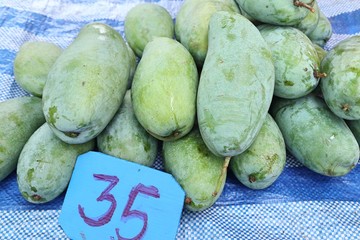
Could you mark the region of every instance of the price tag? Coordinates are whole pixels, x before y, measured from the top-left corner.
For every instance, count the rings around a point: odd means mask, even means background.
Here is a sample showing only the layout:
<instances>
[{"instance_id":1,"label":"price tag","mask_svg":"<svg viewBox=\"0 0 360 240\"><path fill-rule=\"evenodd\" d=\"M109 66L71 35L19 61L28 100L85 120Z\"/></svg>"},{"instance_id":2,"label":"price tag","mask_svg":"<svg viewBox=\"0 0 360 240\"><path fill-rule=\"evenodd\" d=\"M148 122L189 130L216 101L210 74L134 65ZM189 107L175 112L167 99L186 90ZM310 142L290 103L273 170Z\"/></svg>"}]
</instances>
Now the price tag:
<instances>
[{"instance_id":1,"label":"price tag","mask_svg":"<svg viewBox=\"0 0 360 240\"><path fill-rule=\"evenodd\" d=\"M112 240L139 239L175 239L181 216L185 197L184 191L170 174L98 152L91 151L79 156L76 163L65 197L59 219L60 226L71 239L90 240L108 239Z\"/></svg>"}]
</instances>

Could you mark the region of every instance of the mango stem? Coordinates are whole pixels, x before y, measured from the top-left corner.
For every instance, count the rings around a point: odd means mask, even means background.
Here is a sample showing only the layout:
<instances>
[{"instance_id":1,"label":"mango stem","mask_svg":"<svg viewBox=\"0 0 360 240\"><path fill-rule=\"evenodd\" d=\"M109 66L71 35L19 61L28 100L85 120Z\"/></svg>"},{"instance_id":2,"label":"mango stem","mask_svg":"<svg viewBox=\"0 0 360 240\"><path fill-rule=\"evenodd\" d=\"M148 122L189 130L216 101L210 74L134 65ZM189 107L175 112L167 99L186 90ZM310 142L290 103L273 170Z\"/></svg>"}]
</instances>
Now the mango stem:
<instances>
[{"instance_id":1,"label":"mango stem","mask_svg":"<svg viewBox=\"0 0 360 240\"><path fill-rule=\"evenodd\" d=\"M308 9L313 13L315 12L315 9L311 6L305 3L298 0L294 0L294 5L298 7L304 7Z\"/></svg>"},{"instance_id":2,"label":"mango stem","mask_svg":"<svg viewBox=\"0 0 360 240\"><path fill-rule=\"evenodd\" d=\"M227 174L227 171L231 157L232 156L226 156L224 162L223 167L221 173L221 174L217 183L217 185L214 192L213 192L212 196L215 197L216 197L218 193L219 193L222 186L223 181Z\"/></svg>"},{"instance_id":3,"label":"mango stem","mask_svg":"<svg viewBox=\"0 0 360 240\"><path fill-rule=\"evenodd\" d=\"M317 71L314 71L314 77L317 78L325 78L327 75L328 74Z\"/></svg>"}]
</instances>

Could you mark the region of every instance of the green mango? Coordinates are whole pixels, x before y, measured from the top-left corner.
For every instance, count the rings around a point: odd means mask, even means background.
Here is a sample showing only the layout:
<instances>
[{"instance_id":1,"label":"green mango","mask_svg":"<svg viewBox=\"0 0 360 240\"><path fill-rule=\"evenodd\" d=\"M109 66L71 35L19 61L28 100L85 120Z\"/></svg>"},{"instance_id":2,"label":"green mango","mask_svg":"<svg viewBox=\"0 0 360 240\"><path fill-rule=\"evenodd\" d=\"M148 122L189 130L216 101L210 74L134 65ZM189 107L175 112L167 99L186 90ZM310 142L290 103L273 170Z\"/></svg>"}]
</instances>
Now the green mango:
<instances>
[{"instance_id":1,"label":"green mango","mask_svg":"<svg viewBox=\"0 0 360 240\"><path fill-rule=\"evenodd\" d=\"M355 137L359 145L360 145L360 120L346 120L346 122L351 131Z\"/></svg>"},{"instance_id":2,"label":"green mango","mask_svg":"<svg viewBox=\"0 0 360 240\"><path fill-rule=\"evenodd\" d=\"M157 152L158 140L149 134L140 124L137 120L134 113L131 100L131 90L127 90L122 104L112 120L102 132L97 137L97 146L99 151L122 159L134 162L147 166L152 166L156 158Z\"/></svg>"},{"instance_id":3,"label":"green mango","mask_svg":"<svg viewBox=\"0 0 360 240\"><path fill-rule=\"evenodd\" d=\"M49 72L48 77L43 92L43 110L46 120L56 135L62 140L70 144L77 144L86 142L96 137L108 124L119 108L126 92L129 77L130 65L128 50L125 42L119 33L109 26L101 23L90 23L83 27L76 38L62 53L55 62Z\"/></svg>"},{"instance_id":4,"label":"green mango","mask_svg":"<svg viewBox=\"0 0 360 240\"><path fill-rule=\"evenodd\" d=\"M331 37L332 35L332 26L330 21L324 13L319 8L319 20L317 25L315 29L311 32L306 35L310 38L311 42L312 41L322 47L326 46L325 45Z\"/></svg>"},{"instance_id":5,"label":"green mango","mask_svg":"<svg viewBox=\"0 0 360 240\"><path fill-rule=\"evenodd\" d=\"M129 55L130 65L129 77L128 80L127 89L130 89L132 84L133 77L135 73L137 65L137 58L134 52L128 44L127 45Z\"/></svg>"},{"instance_id":6,"label":"green mango","mask_svg":"<svg viewBox=\"0 0 360 240\"><path fill-rule=\"evenodd\" d=\"M137 67L134 77L132 87L132 101L135 115L140 124L152 135L156 138L164 141L177 139L187 134L192 128L194 124L196 115L196 94L198 83L198 74L195 62L186 48L174 39L163 37L158 37L147 44L142 57Z\"/></svg>"},{"instance_id":7,"label":"green mango","mask_svg":"<svg viewBox=\"0 0 360 240\"><path fill-rule=\"evenodd\" d=\"M180 42L186 47L193 57L198 67L202 66L205 59L208 47L208 28L211 15L215 12L219 11L240 12L240 11L234 0L185 0L181 6L176 16L175 27L175 33L176 39Z\"/></svg>"},{"instance_id":8,"label":"green mango","mask_svg":"<svg viewBox=\"0 0 360 240\"><path fill-rule=\"evenodd\" d=\"M272 185L278 178L283 171L286 161L286 148L283 136L279 128L273 118L268 114L264 123L254 142L252 144L246 151L232 158L229 166L237 179L243 184L249 188L254 189L264 189Z\"/></svg>"},{"instance_id":9,"label":"green mango","mask_svg":"<svg viewBox=\"0 0 360 240\"><path fill-rule=\"evenodd\" d=\"M22 97L17 97L0 102L0 182L16 169L18 158L23 147L28 139L45 121L42 110L42 102L40 98L31 96L26 96Z\"/></svg>"},{"instance_id":10,"label":"green mango","mask_svg":"<svg viewBox=\"0 0 360 240\"><path fill-rule=\"evenodd\" d=\"M50 69L54 63L61 53L62 49L53 43L41 41L34 41L32 42L26 42L22 44L14 60L14 72L15 80L19 85L22 88L29 93L33 95L38 97L42 97L43 89Z\"/></svg>"},{"instance_id":11,"label":"green mango","mask_svg":"<svg viewBox=\"0 0 360 240\"><path fill-rule=\"evenodd\" d=\"M258 30L248 19L237 13L231 13L220 10L212 15L209 25L209 48L200 77L197 100L197 118L200 131L206 145L215 155L229 157L237 155L246 150L254 140L264 122L272 99L275 79L274 66L270 49Z\"/></svg>"},{"instance_id":12,"label":"green mango","mask_svg":"<svg viewBox=\"0 0 360 240\"><path fill-rule=\"evenodd\" d=\"M189 134L180 139L173 141L164 142L162 150L165 171L171 174L184 190L186 195L185 204L185 208L191 211L201 211L211 207L221 195L225 184L227 173L223 171L223 165L224 161L222 157L218 157L211 153L204 143L198 129L194 128Z\"/></svg>"},{"instance_id":13,"label":"green mango","mask_svg":"<svg viewBox=\"0 0 360 240\"><path fill-rule=\"evenodd\" d=\"M126 39L130 46L138 57L141 57L144 49L147 43L151 41L155 37L163 37L174 38L174 23L172 18L169 12L163 7L155 3L139 3L129 10L129 11L126 15L124 25L124 31Z\"/></svg>"},{"instance_id":14,"label":"green mango","mask_svg":"<svg viewBox=\"0 0 360 240\"><path fill-rule=\"evenodd\" d=\"M264 0L260 1L248 0L236 0L240 8L253 18L261 22L276 25L287 25L287 26L299 24L308 14L314 14L315 11L313 7L314 3L314 0L301 0L303 1L295 0Z\"/></svg>"},{"instance_id":15,"label":"green mango","mask_svg":"<svg viewBox=\"0 0 360 240\"><path fill-rule=\"evenodd\" d=\"M16 169L18 187L21 194L28 202L40 204L52 201L54 199L64 192L70 180L77 157L81 154L93 149L95 144L94 140L81 144L68 144L60 140L53 132L46 122L33 133L24 146L20 154Z\"/></svg>"},{"instance_id":16,"label":"green mango","mask_svg":"<svg viewBox=\"0 0 360 240\"><path fill-rule=\"evenodd\" d=\"M328 176L341 176L350 172L357 164L359 157L359 146L353 134L346 124L344 120L333 114L322 99L312 94L309 94L301 98L295 99L288 99L274 98L271 107L270 112L282 132L287 148L294 157L305 166L311 170L320 174Z\"/></svg>"},{"instance_id":17,"label":"green mango","mask_svg":"<svg viewBox=\"0 0 360 240\"><path fill-rule=\"evenodd\" d=\"M304 19L299 22L298 24L294 25L294 27L300 30L305 34L307 35L314 31L318 24L320 18L319 9L317 1L314 0L313 9L314 9L314 13L308 14L307 15Z\"/></svg>"},{"instance_id":18,"label":"green mango","mask_svg":"<svg viewBox=\"0 0 360 240\"><path fill-rule=\"evenodd\" d=\"M326 76L321 79L320 86L325 100L330 109L339 117L349 120L356 120L360 119L360 36L352 36L340 42L327 53L321 64L322 71L326 72Z\"/></svg>"},{"instance_id":19,"label":"green mango","mask_svg":"<svg viewBox=\"0 0 360 240\"><path fill-rule=\"evenodd\" d=\"M318 55L320 63L321 63L321 62L324 58L326 56L327 52L324 48L315 43L313 43L315 49Z\"/></svg>"},{"instance_id":20,"label":"green mango","mask_svg":"<svg viewBox=\"0 0 360 240\"><path fill-rule=\"evenodd\" d=\"M315 89L319 82L319 76L321 76L319 72L320 61L315 48L309 38L302 32L296 28L284 26L276 26L267 24L265 25L258 26L260 32L270 47L275 67L275 82L274 95L279 97L291 99L302 97Z\"/></svg>"}]
</instances>

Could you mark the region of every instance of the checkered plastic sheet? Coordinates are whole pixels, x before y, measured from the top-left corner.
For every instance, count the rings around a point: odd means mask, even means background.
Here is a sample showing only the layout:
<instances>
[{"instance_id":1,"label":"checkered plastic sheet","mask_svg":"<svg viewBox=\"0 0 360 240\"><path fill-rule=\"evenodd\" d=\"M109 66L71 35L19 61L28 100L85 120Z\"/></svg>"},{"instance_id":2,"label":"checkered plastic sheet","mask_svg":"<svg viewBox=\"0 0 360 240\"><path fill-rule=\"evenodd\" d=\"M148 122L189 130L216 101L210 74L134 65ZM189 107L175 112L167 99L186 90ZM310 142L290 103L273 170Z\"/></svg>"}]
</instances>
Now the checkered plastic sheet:
<instances>
[{"instance_id":1,"label":"checkered plastic sheet","mask_svg":"<svg viewBox=\"0 0 360 240\"><path fill-rule=\"evenodd\" d=\"M303 166L298 161L288 154L286 167L277 181L266 190L251 190L240 184L233 175L229 174L223 193L213 207L201 212L191 212L184 210L178 230L177 239L345 239L343 240L360 239L360 170L359 165L346 176L334 178L326 177L312 172ZM123 34L123 19L130 8L143 1L127 0L110 0L106 1L86 0L25 0L21 1L11 0L0 0L0 101L19 96L28 95L14 82L13 69L13 61L19 48L24 42L32 40L41 40L53 42L63 48L69 45L83 25L92 21L100 21L110 25ZM30 204L23 199L17 189L16 174L14 173L0 183L0 239L68 239L58 223L58 218L61 210L64 194L50 203L39 205ZM333 28L333 35L324 48L329 50L338 42L352 35L360 35L360 0L318 0L320 8L331 21ZM164 6L174 18L183 1L178 0L155 0L145 2L155 2ZM162 169L160 153L156 161L155 168Z\"/></svg>"}]
</instances>

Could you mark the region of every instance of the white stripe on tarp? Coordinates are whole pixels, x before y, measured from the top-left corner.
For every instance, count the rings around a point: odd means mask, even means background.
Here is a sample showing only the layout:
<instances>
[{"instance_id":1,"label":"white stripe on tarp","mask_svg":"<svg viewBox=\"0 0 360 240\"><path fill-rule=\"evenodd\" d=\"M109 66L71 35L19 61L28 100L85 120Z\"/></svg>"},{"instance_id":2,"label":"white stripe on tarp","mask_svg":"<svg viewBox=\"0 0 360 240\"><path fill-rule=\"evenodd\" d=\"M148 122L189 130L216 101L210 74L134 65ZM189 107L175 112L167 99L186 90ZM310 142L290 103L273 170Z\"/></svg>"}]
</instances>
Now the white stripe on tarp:
<instances>
[{"instance_id":1,"label":"white stripe on tarp","mask_svg":"<svg viewBox=\"0 0 360 240\"><path fill-rule=\"evenodd\" d=\"M66 47L70 44L73 39L74 38L69 38L63 37L65 38L57 37L48 37L38 36L33 34L26 31L21 28L13 27L10 28L6 27L0 27L0 34L1 38L0 45L0 49L7 49L11 51L15 51L17 52L22 44L28 41L44 41L53 43L64 49Z\"/></svg>"},{"instance_id":2,"label":"white stripe on tarp","mask_svg":"<svg viewBox=\"0 0 360 240\"><path fill-rule=\"evenodd\" d=\"M88 20L103 18L115 20L123 20L130 9L141 2L153 2L166 8L170 14L174 18L183 2L184 1L178 0L168 1L164 0L158 1L139 1L137 2L131 1L119 3L114 3L107 1L99 1L92 3L65 3L60 0L56 0L50 1L46 0L28 1L30 0L20 1L6 0L2 2L3 6L9 7L21 10L29 11L46 15L53 18L66 20L79 21L90 21Z\"/></svg>"},{"instance_id":3,"label":"white stripe on tarp","mask_svg":"<svg viewBox=\"0 0 360 240\"><path fill-rule=\"evenodd\" d=\"M328 17L332 17L340 14L354 11L360 9L360 0L318 0L318 3L319 7L324 14Z\"/></svg>"}]
</instances>

